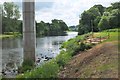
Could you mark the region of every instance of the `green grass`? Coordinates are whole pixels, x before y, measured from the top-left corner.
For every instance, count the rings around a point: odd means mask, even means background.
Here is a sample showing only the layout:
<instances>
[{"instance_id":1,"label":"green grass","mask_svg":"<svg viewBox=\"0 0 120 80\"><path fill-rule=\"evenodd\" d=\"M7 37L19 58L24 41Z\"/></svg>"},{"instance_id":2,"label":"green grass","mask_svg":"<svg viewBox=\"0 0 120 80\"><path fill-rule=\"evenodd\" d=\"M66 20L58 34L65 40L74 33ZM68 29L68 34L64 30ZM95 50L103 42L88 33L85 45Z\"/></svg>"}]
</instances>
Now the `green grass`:
<instances>
[{"instance_id":1,"label":"green grass","mask_svg":"<svg viewBox=\"0 0 120 80\"><path fill-rule=\"evenodd\" d=\"M15 36L13 35L6 35L2 34L1 36L0 34L0 39L3 38L10 38Z\"/></svg>"},{"instance_id":2,"label":"green grass","mask_svg":"<svg viewBox=\"0 0 120 80\"><path fill-rule=\"evenodd\" d=\"M62 50L58 56L56 58L49 61L44 64L37 69L35 69L30 72L25 72L24 75L18 75L17 78L26 78L24 77L29 78L53 78L57 77L58 73L59 70L64 67L65 63L66 65L67 63L71 58L71 57L80 51L80 49L82 50L88 47L85 46L89 46L88 45L81 43L80 42L80 41L84 41L86 36L87 35L89 34L87 34L82 36L78 36L75 38L71 39L68 41L64 43L63 44L62 48L66 48L66 51Z\"/></svg>"},{"instance_id":3,"label":"green grass","mask_svg":"<svg viewBox=\"0 0 120 80\"><path fill-rule=\"evenodd\" d=\"M72 56L76 55L79 51L83 51L87 49L91 48L92 44L85 44L81 42L85 42L83 41L87 39L87 37L91 35L91 33L86 34L82 35L81 35L71 39L66 42L63 43L61 47L61 49L64 49L65 47L66 51L62 50L58 56L56 58L49 61L45 63L36 69L34 69L30 72L26 72L22 75L18 75L17 78L56 78L58 73L60 69L64 67L65 63L66 64L68 63ZM113 33L111 29L111 32L109 32L110 36L111 37L107 40L105 41L114 41L118 40L118 32L114 31ZM94 33L94 37L104 37L108 35L108 32L106 31L102 31L104 32L100 32ZM86 73L89 74L89 71Z\"/></svg>"},{"instance_id":4,"label":"green grass","mask_svg":"<svg viewBox=\"0 0 120 80\"><path fill-rule=\"evenodd\" d=\"M24 75L18 75L17 78L55 78L56 77L59 70L59 66L54 59L50 61L49 61L43 65L42 65L38 68L35 69L30 72L25 72Z\"/></svg>"},{"instance_id":5,"label":"green grass","mask_svg":"<svg viewBox=\"0 0 120 80\"><path fill-rule=\"evenodd\" d=\"M120 34L120 32L97 32L99 33L94 33L94 37L101 37L99 36L104 37L108 37L108 33L109 34L109 38L105 41L113 41L118 40L118 37L120 37L118 34Z\"/></svg>"},{"instance_id":6,"label":"green grass","mask_svg":"<svg viewBox=\"0 0 120 80\"><path fill-rule=\"evenodd\" d=\"M18 32L13 32L15 33L11 32L7 32L3 34L0 34L0 39L9 38L13 38L21 36L22 35Z\"/></svg>"}]
</instances>

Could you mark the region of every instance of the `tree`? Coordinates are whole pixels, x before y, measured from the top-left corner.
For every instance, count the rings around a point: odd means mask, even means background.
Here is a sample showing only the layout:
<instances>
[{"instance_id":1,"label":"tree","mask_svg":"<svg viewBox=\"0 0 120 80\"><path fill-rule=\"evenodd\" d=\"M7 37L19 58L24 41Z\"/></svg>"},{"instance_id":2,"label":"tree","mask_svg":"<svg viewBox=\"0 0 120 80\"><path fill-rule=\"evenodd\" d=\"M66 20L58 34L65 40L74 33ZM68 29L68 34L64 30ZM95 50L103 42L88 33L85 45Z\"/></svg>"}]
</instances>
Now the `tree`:
<instances>
[{"instance_id":1,"label":"tree","mask_svg":"<svg viewBox=\"0 0 120 80\"><path fill-rule=\"evenodd\" d=\"M111 27L111 28L115 28L120 26L120 21L119 23L120 19L120 10L118 9L113 9L111 12L110 16L109 17L109 23Z\"/></svg>"},{"instance_id":2,"label":"tree","mask_svg":"<svg viewBox=\"0 0 120 80\"><path fill-rule=\"evenodd\" d=\"M4 4L4 17L11 18L12 19L16 19L20 18L20 16L19 7L15 4L12 2L4 2L3 6Z\"/></svg>"},{"instance_id":3,"label":"tree","mask_svg":"<svg viewBox=\"0 0 120 80\"><path fill-rule=\"evenodd\" d=\"M88 10L83 12L81 15L81 17L79 21L78 35L79 34L83 34L87 32L89 32L93 30L93 31L106 30L104 29L118 28L120 25L120 2L114 2L116 3L111 3L111 6L107 7L103 7L102 5L95 5Z\"/></svg>"},{"instance_id":4,"label":"tree","mask_svg":"<svg viewBox=\"0 0 120 80\"><path fill-rule=\"evenodd\" d=\"M95 6L92 7L88 10L83 12L81 15L81 19L79 21L79 25L80 25L78 30L78 34L83 34L89 32L91 32L93 30L94 31L98 31L97 22L99 21L99 17L97 20L96 18L101 16L102 11L101 13L100 13L98 8ZM82 30L83 30L83 31L82 32Z\"/></svg>"},{"instance_id":5,"label":"tree","mask_svg":"<svg viewBox=\"0 0 120 80\"><path fill-rule=\"evenodd\" d=\"M64 21L62 20L53 19L52 22L53 23L46 23L42 21L39 23L38 22L36 28L37 36L45 35L43 36L53 36L60 35L64 35L64 31L68 30L68 27Z\"/></svg>"},{"instance_id":6,"label":"tree","mask_svg":"<svg viewBox=\"0 0 120 80\"><path fill-rule=\"evenodd\" d=\"M98 25L100 31L103 30L109 29L110 27L108 20L109 19L105 16L102 16L102 17Z\"/></svg>"},{"instance_id":7,"label":"tree","mask_svg":"<svg viewBox=\"0 0 120 80\"><path fill-rule=\"evenodd\" d=\"M3 25L7 25L2 27L6 27L4 28L6 32L7 29L8 32L12 31L12 32L16 31L17 28L19 24L18 23L18 19L20 18L20 14L19 7L15 4L12 2L4 2L3 7L4 5L3 10L3 19L4 21L4 17L6 21L5 23L3 22Z\"/></svg>"},{"instance_id":8,"label":"tree","mask_svg":"<svg viewBox=\"0 0 120 80\"><path fill-rule=\"evenodd\" d=\"M18 32L22 34L23 32L23 26L22 28L23 22L21 20L18 27Z\"/></svg>"},{"instance_id":9,"label":"tree","mask_svg":"<svg viewBox=\"0 0 120 80\"><path fill-rule=\"evenodd\" d=\"M101 16L99 16L95 18L94 21L94 27L95 25L94 30L95 32L99 31L98 24L100 22L101 18Z\"/></svg>"},{"instance_id":10,"label":"tree","mask_svg":"<svg viewBox=\"0 0 120 80\"><path fill-rule=\"evenodd\" d=\"M101 15L102 16L105 10L105 9L106 8L101 5L95 5L92 7L98 8L99 11Z\"/></svg>"},{"instance_id":11,"label":"tree","mask_svg":"<svg viewBox=\"0 0 120 80\"><path fill-rule=\"evenodd\" d=\"M120 0L119 2L111 3L113 9L120 9Z\"/></svg>"}]
</instances>

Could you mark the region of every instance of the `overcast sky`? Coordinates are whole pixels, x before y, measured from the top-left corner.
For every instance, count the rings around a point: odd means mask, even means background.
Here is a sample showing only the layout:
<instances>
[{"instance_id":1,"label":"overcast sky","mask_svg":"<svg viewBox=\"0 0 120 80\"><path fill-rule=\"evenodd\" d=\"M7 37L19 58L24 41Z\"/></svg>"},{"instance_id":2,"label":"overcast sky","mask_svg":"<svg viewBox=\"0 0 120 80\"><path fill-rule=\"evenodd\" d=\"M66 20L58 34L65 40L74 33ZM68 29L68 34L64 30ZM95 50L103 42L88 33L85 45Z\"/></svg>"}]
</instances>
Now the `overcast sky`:
<instances>
[{"instance_id":1,"label":"overcast sky","mask_svg":"<svg viewBox=\"0 0 120 80\"><path fill-rule=\"evenodd\" d=\"M79 17L80 15L83 11L88 9L96 4L101 4L106 7L107 7L108 5L109 7L112 2L116 2L120 0L34 0L36 1L35 5L36 3L35 8L36 8L35 11L35 18L37 22L40 22L41 20L45 22L51 22L52 19L60 19L64 21L65 21L68 26L74 25L78 25L79 21ZM20 10L22 13L22 3L21 5L22 0L4 0L4 2L9 2L7 1L12 2L10 1L15 2L16 2L16 4L20 6ZM3 0L0 0L1 3L3 3ZM21 18L19 19L22 19L22 15Z\"/></svg>"}]
</instances>

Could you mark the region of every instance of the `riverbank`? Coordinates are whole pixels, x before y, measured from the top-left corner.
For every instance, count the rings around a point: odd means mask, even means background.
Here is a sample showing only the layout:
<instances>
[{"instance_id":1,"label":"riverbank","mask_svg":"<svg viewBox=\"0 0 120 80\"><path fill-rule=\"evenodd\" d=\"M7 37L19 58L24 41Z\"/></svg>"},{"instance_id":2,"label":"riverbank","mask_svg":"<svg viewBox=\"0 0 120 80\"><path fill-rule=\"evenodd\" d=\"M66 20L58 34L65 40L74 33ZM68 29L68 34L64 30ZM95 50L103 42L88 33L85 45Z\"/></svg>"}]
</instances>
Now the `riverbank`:
<instances>
[{"instance_id":1,"label":"riverbank","mask_svg":"<svg viewBox=\"0 0 120 80\"><path fill-rule=\"evenodd\" d=\"M58 77L61 78L118 78L118 45L116 41L111 41L113 42L106 42L98 45L94 47L89 50L82 52L81 52L77 55L74 56L64 67L59 73Z\"/></svg>"},{"instance_id":2,"label":"riverbank","mask_svg":"<svg viewBox=\"0 0 120 80\"><path fill-rule=\"evenodd\" d=\"M116 31L118 30L112 29L111 30L102 32L94 33L94 37L103 37L103 38L109 34L108 38L101 43L98 44L92 48L88 50L82 52L78 52L78 54L72 57L70 61L65 65L63 69L62 68L58 74L58 77L61 78L118 78L118 48L120 44L118 39L119 35L118 34L120 33Z\"/></svg>"},{"instance_id":3,"label":"riverbank","mask_svg":"<svg viewBox=\"0 0 120 80\"><path fill-rule=\"evenodd\" d=\"M20 33L16 32L12 33L14 32L8 32L10 33L0 34L0 39L10 38L14 38L22 36Z\"/></svg>"},{"instance_id":4,"label":"riverbank","mask_svg":"<svg viewBox=\"0 0 120 80\"><path fill-rule=\"evenodd\" d=\"M30 72L26 72L23 74L17 76L17 78L26 78L24 77L31 78L50 78L61 77L60 73L61 75L62 73L60 72L65 70L63 69L65 69L67 64L72 60L74 56L79 55L80 55L81 52L86 52L88 49L88 52L91 47L91 50L94 45L95 47L95 43L91 43L94 41L87 42L87 41L89 38L90 40L91 34L92 33L87 34L78 36L75 38L71 39L66 42L65 41L61 47L61 49L63 49L57 57L45 63L36 69L31 70ZM91 39L92 41L92 39L94 40L95 39L101 39L99 40L100 42L96 44L98 44L102 42L118 40L118 35L117 31L113 32L114 31L108 32L109 31L104 31L102 32L94 33L94 35L91 35L93 36L94 36L94 39L93 38L93 37ZM76 69L75 69L76 72L80 70ZM102 39L107 38L104 40ZM107 35L110 34L110 36ZM72 63L71 65L73 65ZM74 75L73 73L72 75ZM75 65L75 62L74 63Z\"/></svg>"}]
</instances>

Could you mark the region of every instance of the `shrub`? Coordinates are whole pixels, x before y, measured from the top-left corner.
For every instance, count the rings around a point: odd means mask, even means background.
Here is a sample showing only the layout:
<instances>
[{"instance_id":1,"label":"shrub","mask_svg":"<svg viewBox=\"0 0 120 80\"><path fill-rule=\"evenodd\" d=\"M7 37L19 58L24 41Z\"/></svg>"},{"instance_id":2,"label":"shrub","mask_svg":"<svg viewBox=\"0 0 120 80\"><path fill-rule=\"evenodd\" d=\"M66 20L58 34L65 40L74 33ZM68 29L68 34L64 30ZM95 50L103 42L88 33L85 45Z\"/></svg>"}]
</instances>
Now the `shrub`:
<instances>
[{"instance_id":1,"label":"shrub","mask_svg":"<svg viewBox=\"0 0 120 80\"><path fill-rule=\"evenodd\" d=\"M87 44L86 45L86 50L92 48L92 46L95 44L91 44L89 43Z\"/></svg>"},{"instance_id":2,"label":"shrub","mask_svg":"<svg viewBox=\"0 0 120 80\"><path fill-rule=\"evenodd\" d=\"M60 67L64 67L64 66L68 61L71 57L72 56L64 51L60 51L62 52L56 57L56 62L59 66Z\"/></svg>"},{"instance_id":3,"label":"shrub","mask_svg":"<svg viewBox=\"0 0 120 80\"><path fill-rule=\"evenodd\" d=\"M22 64L22 66L18 68L18 72L21 73L25 73L23 72L29 71L34 68L34 62L32 60L28 59L29 60L25 60Z\"/></svg>"},{"instance_id":4,"label":"shrub","mask_svg":"<svg viewBox=\"0 0 120 80\"><path fill-rule=\"evenodd\" d=\"M86 45L82 42L80 44L80 49L78 50L83 51L86 49Z\"/></svg>"},{"instance_id":5,"label":"shrub","mask_svg":"<svg viewBox=\"0 0 120 80\"><path fill-rule=\"evenodd\" d=\"M39 67L35 69L30 72L23 73L25 74L23 75L18 75L17 78L25 78L29 80L29 78L53 78L57 77L57 74L59 70L59 67L55 60L54 59L52 60L47 62Z\"/></svg>"}]
</instances>

